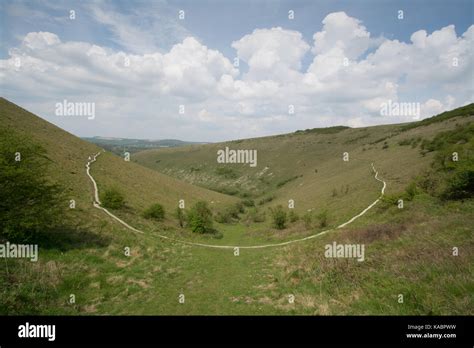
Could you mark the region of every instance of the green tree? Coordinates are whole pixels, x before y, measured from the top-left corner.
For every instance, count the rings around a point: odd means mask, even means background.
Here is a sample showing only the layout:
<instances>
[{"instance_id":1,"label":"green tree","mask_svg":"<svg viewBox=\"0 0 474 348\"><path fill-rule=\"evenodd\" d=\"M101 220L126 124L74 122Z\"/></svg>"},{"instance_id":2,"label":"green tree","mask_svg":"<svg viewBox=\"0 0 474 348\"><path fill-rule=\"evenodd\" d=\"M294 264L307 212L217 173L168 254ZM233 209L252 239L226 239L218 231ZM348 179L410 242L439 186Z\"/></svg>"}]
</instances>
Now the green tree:
<instances>
[{"instance_id":1,"label":"green tree","mask_svg":"<svg viewBox=\"0 0 474 348\"><path fill-rule=\"evenodd\" d=\"M153 219L158 221L162 221L163 220L165 216L165 212L164 208L161 204L157 203L152 205L143 212L143 217L147 218L148 219Z\"/></svg>"},{"instance_id":2,"label":"green tree","mask_svg":"<svg viewBox=\"0 0 474 348\"><path fill-rule=\"evenodd\" d=\"M61 190L60 186L49 182L47 168L50 160L46 157L46 151L41 147L30 142L16 134L14 130L8 129L0 129L0 236L12 242L28 242L37 241L42 234L60 225L62 215L63 201L60 194Z\"/></svg>"},{"instance_id":3,"label":"green tree","mask_svg":"<svg viewBox=\"0 0 474 348\"><path fill-rule=\"evenodd\" d=\"M206 233L213 232L213 227L212 213L208 206L207 202L203 201L197 201L194 205L190 210L188 214L188 223L192 231L198 233Z\"/></svg>"}]
</instances>

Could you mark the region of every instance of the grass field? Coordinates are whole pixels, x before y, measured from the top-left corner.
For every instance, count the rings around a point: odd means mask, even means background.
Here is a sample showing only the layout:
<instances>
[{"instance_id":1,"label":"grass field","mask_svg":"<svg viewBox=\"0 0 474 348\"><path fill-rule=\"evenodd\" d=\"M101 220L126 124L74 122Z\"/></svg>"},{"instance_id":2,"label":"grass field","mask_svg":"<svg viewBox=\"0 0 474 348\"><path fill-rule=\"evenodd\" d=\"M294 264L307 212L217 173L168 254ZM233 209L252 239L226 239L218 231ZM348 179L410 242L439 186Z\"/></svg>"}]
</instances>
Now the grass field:
<instances>
[{"instance_id":1,"label":"grass field","mask_svg":"<svg viewBox=\"0 0 474 348\"><path fill-rule=\"evenodd\" d=\"M473 124L472 104L466 114L453 115L417 126L393 125L354 129L313 130L278 136L147 151L134 154L130 163L109 152L102 154L92 166L91 171L101 192L113 186L123 191L127 207L113 213L144 232L140 234L127 229L93 206L92 184L84 172L88 157L101 149L52 125L2 98L0 106L0 126L44 147L50 160L50 179L64 186L67 227L51 232L50 244L41 245L38 263L17 259L3 259L0 268L0 314L129 314L133 315L270 314L336 315L341 314L423 314L474 314L474 241L472 227L474 219L474 202L470 199L459 201L444 201L425 193L416 194L402 209L383 201L346 228L333 231L311 240L286 246L253 250L241 249L237 257L232 249L215 249L186 245L159 238L160 234L183 240L220 245L252 245L284 241L306 236L338 225L361 211L380 195L381 183L373 179L372 161L386 183L388 195L401 194L415 177L429 169L436 153L422 153L419 138L429 140L441 132ZM243 213L232 223L214 223L222 238L192 233L188 228L180 228L172 214L179 199L184 199L188 208L200 199L208 202L214 213L245 199L253 199L260 212L267 212L263 222L246 221ZM283 231L272 228L269 209L281 203L286 208L289 199L295 200L295 211L301 216L310 209L314 212L328 211L328 226L324 228L316 224L307 228L301 220L291 223ZM216 151L226 147L258 150L258 164L255 169L245 165L221 165L216 162ZM365 245L365 262L354 259L324 257L325 244L336 243L361 243ZM163 222L152 222L140 216L142 211L152 203L161 203L167 213ZM76 209L67 209L68 199L76 199ZM349 162L342 161L343 152L349 152ZM453 256L453 247L459 248L459 256ZM124 248L130 248L130 256L125 255ZM71 294L75 295L75 303L70 302ZM218 193L224 189L234 194ZM180 303L180 294L184 295L184 303Z\"/></svg>"}]
</instances>

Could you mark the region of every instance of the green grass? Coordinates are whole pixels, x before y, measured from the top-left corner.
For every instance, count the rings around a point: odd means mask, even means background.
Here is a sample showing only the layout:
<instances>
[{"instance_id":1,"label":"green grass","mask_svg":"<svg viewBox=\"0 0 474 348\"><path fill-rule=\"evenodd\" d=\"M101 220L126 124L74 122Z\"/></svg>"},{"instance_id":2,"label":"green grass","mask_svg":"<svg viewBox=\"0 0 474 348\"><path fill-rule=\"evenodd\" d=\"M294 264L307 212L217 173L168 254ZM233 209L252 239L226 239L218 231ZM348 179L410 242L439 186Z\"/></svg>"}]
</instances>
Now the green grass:
<instances>
[{"instance_id":1,"label":"green grass","mask_svg":"<svg viewBox=\"0 0 474 348\"><path fill-rule=\"evenodd\" d=\"M399 125L373 127L361 129L341 129L334 133L313 132L138 153L128 163L108 152L100 156L90 169L101 190L118 186L123 192L127 207L113 212L145 233L141 234L128 230L99 210L92 207L92 187L85 173L85 162L90 154L98 152L100 148L79 139L2 99L0 103L0 124L14 129L30 141L41 144L51 160L51 179L65 187L65 194L77 200L77 208L71 212L70 230L56 231L50 245L40 245L40 257L37 263L15 259L0 260L0 314L127 314L136 315L169 314L173 315L222 314L283 314L287 315L372 314L450 314L472 315L474 306L472 222L474 218L473 200L444 202L422 193L405 202L405 209L381 203L346 228L334 231L312 240L283 247L253 250L240 249L240 255L235 257L232 249L211 249L181 244L160 238L159 233L178 239L222 245L252 245L284 241L316 233L322 229L314 226L307 230L301 218L280 232L272 228L268 208L281 204L286 207L289 199L295 199L295 211L301 216L310 208L315 215L327 209L329 227L336 226L359 212L379 196L381 185L374 177L369 164L373 161L381 176L387 183L387 194L399 195L417 175L430 168L435 153L422 154L419 149L398 144L405 139L433 139L436 135L472 121L472 117L453 118L410 129L393 136ZM256 223L213 224L223 234L221 239L191 233L188 229L179 227L173 215L178 199L185 199L187 209L198 200L206 200L215 212L233 204L241 199L204 189L213 185L251 192L259 209L267 212L266 221ZM226 145L258 150L258 167L227 166L238 178L226 178L228 171L217 173L216 150ZM324 258L324 246L335 241L345 243L365 243L366 261ZM157 222L142 218L141 213L153 203L161 203L167 212L163 221ZM387 149L375 140L390 136ZM346 151L350 153L350 162L343 162L341 154ZM453 246L459 247L459 257L452 256ZM257 202L264 197L275 197L261 205ZM67 303L71 294L76 296L76 304ZM397 303L398 294L404 294L404 304ZM185 295L185 304L177 302L180 293ZM295 295L295 304L288 303L289 294ZM123 254L126 247L131 249L131 257ZM276 184L295 177L283 185Z\"/></svg>"}]
</instances>

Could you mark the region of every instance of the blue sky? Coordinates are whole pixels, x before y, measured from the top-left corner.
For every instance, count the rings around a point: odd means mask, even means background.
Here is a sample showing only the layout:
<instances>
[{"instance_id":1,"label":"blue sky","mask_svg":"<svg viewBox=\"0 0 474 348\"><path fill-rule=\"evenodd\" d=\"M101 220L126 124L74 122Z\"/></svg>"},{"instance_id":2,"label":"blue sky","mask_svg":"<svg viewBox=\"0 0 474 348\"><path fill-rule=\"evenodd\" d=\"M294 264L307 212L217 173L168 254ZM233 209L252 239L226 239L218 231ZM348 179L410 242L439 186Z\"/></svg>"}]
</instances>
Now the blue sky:
<instances>
[{"instance_id":1,"label":"blue sky","mask_svg":"<svg viewBox=\"0 0 474 348\"><path fill-rule=\"evenodd\" d=\"M269 28L277 26L300 31L306 39L310 40L315 31L321 30L321 22L328 13L342 11L361 20L374 36L382 35L388 38L407 42L414 31L424 29L430 32L453 23L458 34L464 33L473 22L474 9L472 0L403 0L399 1L387 0L351 0L347 1L327 0L288 0L284 1L268 0L264 1L254 0L210 0L140 1L109 1L110 6L117 12L126 14L131 9L146 9L152 4L171 17L183 8L187 14L185 21L179 23L211 48L217 49L230 58L236 54L229 43L258 28ZM78 8L77 1L4 1L0 3L2 15L2 24L1 58L8 58L8 49L15 45L27 32L43 31L59 32L64 40L85 41L120 49L127 49L113 40L113 34L102 23L95 21L88 12L79 13L73 25L64 26L59 22L49 19L39 21L21 13L21 6L33 11L43 12L48 16L60 18L69 10ZM182 37L176 36L162 42L162 49L167 49L173 44L177 43ZM400 22L395 15L400 8L404 10L404 20ZM288 20L288 9L296 11L296 20ZM13 16L9 13L8 7L18 7L20 13Z\"/></svg>"},{"instance_id":2,"label":"blue sky","mask_svg":"<svg viewBox=\"0 0 474 348\"><path fill-rule=\"evenodd\" d=\"M472 71L473 1L387 1L381 0L337 1L259 1L255 0L213 1L176 1L1 1L0 47L2 95L67 130L82 136L96 135L147 138L176 138L201 141L213 141L289 132L299 129L343 124L357 126L408 121L406 117L381 118L379 110L384 101L415 102L422 106L422 117L470 102L473 95ZM94 120L58 117L53 106L64 99L96 103L97 116ZM131 70L116 65L124 59L132 60ZM175 113L179 105L186 105L186 114ZM288 115L288 105L294 105L297 113ZM185 20L178 19L179 10L185 10ZM75 10L76 19L69 19L69 10ZM238 68L231 66L238 55L240 63ZM288 19L288 10L296 12L293 20ZM403 10L404 20L397 19L398 10ZM14 65L14 60L22 59L21 69ZM340 66L343 58L348 58L349 66ZM452 68L454 59L460 64ZM34 85L47 87L40 90Z\"/></svg>"}]
</instances>

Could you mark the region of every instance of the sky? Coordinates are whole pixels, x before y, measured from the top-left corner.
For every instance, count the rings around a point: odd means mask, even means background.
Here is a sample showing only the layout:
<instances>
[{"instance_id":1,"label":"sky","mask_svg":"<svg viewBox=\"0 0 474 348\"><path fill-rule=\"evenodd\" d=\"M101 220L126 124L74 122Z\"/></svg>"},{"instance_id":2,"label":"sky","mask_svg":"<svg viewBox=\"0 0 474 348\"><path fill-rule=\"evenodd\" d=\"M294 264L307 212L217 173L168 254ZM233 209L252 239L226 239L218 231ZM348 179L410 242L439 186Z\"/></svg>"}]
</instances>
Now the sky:
<instances>
[{"instance_id":1,"label":"sky","mask_svg":"<svg viewBox=\"0 0 474 348\"><path fill-rule=\"evenodd\" d=\"M474 46L473 1L456 0L404 1L369 0L341 1L294 0L290 1L229 0L79 1L38 0L34 1L0 1L0 91L2 96L76 135L153 139L171 138L192 141L219 141L287 133L302 129L340 125L355 127L405 122L434 115L472 102L474 94L474 61L472 51ZM71 103L94 104L94 118L78 113L70 115L58 114L58 104ZM419 105L419 115L381 112L384 105Z\"/></svg>"}]
</instances>

